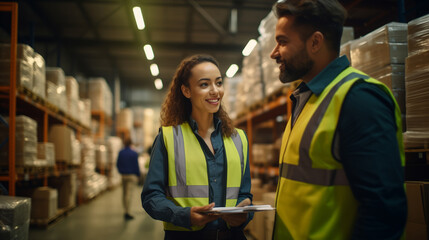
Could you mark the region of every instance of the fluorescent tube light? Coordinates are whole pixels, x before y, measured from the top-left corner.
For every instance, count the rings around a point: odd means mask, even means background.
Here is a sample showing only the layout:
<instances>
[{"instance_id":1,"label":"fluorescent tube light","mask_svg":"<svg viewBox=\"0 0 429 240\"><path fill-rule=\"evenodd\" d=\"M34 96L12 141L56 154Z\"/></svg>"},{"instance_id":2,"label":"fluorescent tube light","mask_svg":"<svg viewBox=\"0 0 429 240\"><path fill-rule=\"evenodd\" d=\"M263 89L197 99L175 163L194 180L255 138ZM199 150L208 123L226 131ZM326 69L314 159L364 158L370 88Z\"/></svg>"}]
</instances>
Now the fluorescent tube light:
<instances>
[{"instance_id":1,"label":"fluorescent tube light","mask_svg":"<svg viewBox=\"0 0 429 240\"><path fill-rule=\"evenodd\" d=\"M159 78L158 78L154 80L154 84L156 89L159 90L161 90L163 87L163 83L161 79Z\"/></svg>"},{"instance_id":2,"label":"fluorescent tube light","mask_svg":"<svg viewBox=\"0 0 429 240\"><path fill-rule=\"evenodd\" d=\"M133 11L134 15L137 25L137 26L139 30L143 30L145 27L145 25L141 9L140 7L133 7Z\"/></svg>"},{"instance_id":3,"label":"fluorescent tube light","mask_svg":"<svg viewBox=\"0 0 429 240\"><path fill-rule=\"evenodd\" d=\"M243 56L247 56L250 55L250 54L253 50L257 44L257 41L254 39L250 39L246 46L245 47L242 52Z\"/></svg>"},{"instance_id":4,"label":"fluorescent tube light","mask_svg":"<svg viewBox=\"0 0 429 240\"><path fill-rule=\"evenodd\" d=\"M159 70L157 64L154 63L150 65L150 69L152 76L158 76L159 74Z\"/></svg>"},{"instance_id":5,"label":"fluorescent tube light","mask_svg":"<svg viewBox=\"0 0 429 240\"><path fill-rule=\"evenodd\" d=\"M152 60L154 59L154 55L151 45L147 44L143 46L146 57L148 60Z\"/></svg>"},{"instance_id":6,"label":"fluorescent tube light","mask_svg":"<svg viewBox=\"0 0 429 240\"><path fill-rule=\"evenodd\" d=\"M230 78L231 78L235 75L238 70L238 66L236 64L232 64L228 69L226 72L226 76Z\"/></svg>"}]
</instances>

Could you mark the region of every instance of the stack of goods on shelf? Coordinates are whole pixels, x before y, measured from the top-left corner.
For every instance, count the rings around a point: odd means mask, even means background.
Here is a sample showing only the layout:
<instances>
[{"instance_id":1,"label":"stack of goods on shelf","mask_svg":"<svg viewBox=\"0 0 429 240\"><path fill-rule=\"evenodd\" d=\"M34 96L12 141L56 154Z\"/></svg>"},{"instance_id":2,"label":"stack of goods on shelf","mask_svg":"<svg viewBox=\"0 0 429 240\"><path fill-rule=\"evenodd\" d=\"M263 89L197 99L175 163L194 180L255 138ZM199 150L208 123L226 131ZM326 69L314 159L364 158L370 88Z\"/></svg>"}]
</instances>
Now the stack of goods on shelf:
<instances>
[{"instance_id":1,"label":"stack of goods on shelf","mask_svg":"<svg viewBox=\"0 0 429 240\"><path fill-rule=\"evenodd\" d=\"M0 195L0 221L1 225L0 230L0 239L4 240L11 239L28 239L29 228L30 224L30 214L32 207L30 198L17 197L7 196Z\"/></svg>"},{"instance_id":2,"label":"stack of goods on shelf","mask_svg":"<svg viewBox=\"0 0 429 240\"><path fill-rule=\"evenodd\" d=\"M271 59L270 55L276 45L275 36L275 27L277 22L277 18L275 17L273 12L270 12L261 22L258 29L260 34L258 41L260 44L260 51L262 71L262 77L265 87L265 95L268 96L272 94L284 86L289 86L291 83L283 84L279 79L279 72L280 74L279 66L275 60Z\"/></svg>"},{"instance_id":3,"label":"stack of goods on shelf","mask_svg":"<svg viewBox=\"0 0 429 240\"><path fill-rule=\"evenodd\" d=\"M106 141L108 156L106 168L106 173L108 188L112 188L119 185L121 181L121 176L118 171L116 165L119 152L122 148L122 140L118 137L116 137L112 136L107 138L107 143Z\"/></svg>"},{"instance_id":4,"label":"stack of goods on shelf","mask_svg":"<svg viewBox=\"0 0 429 240\"><path fill-rule=\"evenodd\" d=\"M62 68L54 67L46 67L46 97L48 102L53 105L57 107L57 108L65 113L68 113L67 105L66 86L65 74Z\"/></svg>"},{"instance_id":5,"label":"stack of goods on shelf","mask_svg":"<svg viewBox=\"0 0 429 240\"><path fill-rule=\"evenodd\" d=\"M107 178L100 174L96 173L95 147L95 145L92 138L87 136L83 136L81 140L81 151L82 161L81 166L78 172L78 198L81 200L87 200L91 199L96 196L101 192L107 189Z\"/></svg>"},{"instance_id":6,"label":"stack of goods on shelf","mask_svg":"<svg viewBox=\"0 0 429 240\"><path fill-rule=\"evenodd\" d=\"M56 163L60 163L66 166L71 165L79 165L81 162L81 158L79 154L80 150L79 143L76 139L74 131L70 128L65 125L55 124L50 127L48 136L49 142L53 143L55 147L55 153Z\"/></svg>"},{"instance_id":7,"label":"stack of goods on shelf","mask_svg":"<svg viewBox=\"0 0 429 240\"><path fill-rule=\"evenodd\" d=\"M33 66L33 81L32 92L44 99L45 99L46 95L46 68L45 61L42 55L41 55L34 51L33 56L33 61L34 59Z\"/></svg>"},{"instance_id":8,"label":"stack of goods on shelf","mask_svg":"<svg viewBox=\"0 0 429 240\"><path fill-rule=\"evenodd\" d=\"M105 175L105 173L107 162L107 157L108 159L106 146L103 140L98 140L98 141L95 145L95 155L96 171L104 175Z\"/></svg>"},{"instance_id":9,"label":"stack of goods on shelf","mask_svg":"<svg viewBox=\"0 0 429 240\"><path fill-rule=\"evenodd\" d=\"M23 167L46 166L47 164L46 160L40 159L37 158L37 122L29 117L22 115L16 117L15 140L15 165L18 166ZM4 167L4 166L8 166L8 148L3 147L0 153L0 165ZM0 131L0 139L6 139L10 133L7 131ZM9 118L7 117L4 119L9 123Z\"/></svg>"},{"instance_id":10,"label":"stack of goods on shelf","mask_svg":"<svg viewBox=\"0 0 429 240\"><path fill-rule=\"evenodd\" d=\"M271 239L272 231L273 230L275 213L274 211L268 211L264 212L255 212L253 220L245 227L255 239L262 240L267 240ZM270 205L275 208L275 189L269 189L265 186L262 186L262 181L259 179L252 179L251 186L251 191L253 195L253 205Z\"/></svg>"},{"instance_id":11,"label":"stack of goods on shelf","mask_svg":"<svg viewBox=\"0 0 429 240\"><path fill-rule=\"evenodd\" d=\"M132 132L131 130L131 137L133 144L134 147L136 148L137 152L143 152L144 150L144 123L145 125L144 118L144 113L145 109L142 107L132 107L133 125L134 127Z\"/></svg>"},{"instance_id":12,"label":"stack of goods on shelf","mask_svg":"<svg viewBox=\"0 0 429 240\"><path fill-rule=\"evenodd\" d=\"M66 98L68 113L70 118L77 120L80 118L79 115L79 86L76 79L74 77L70 76L66 76L65 78L66 82Z\"/></svg>"},{"instance_id":13,"label":"stack of goods on shelf","mask_svg":"<svg viewBox=\"0 0 429 240\"><path fill-rule=\"evenodd\" d=\"M429 104L429 60L429 15L427 15L414 20L413 20L408 23L408 31L409 55L406 60L405 80L406 96L406 117L407 131L404 135L404 143L407 148L429 148Z\"/></svg>"},{"instance_id":14,"label":"stack of goods on shelf","mask_svg":"<svg viewBox=\"0 0 429 240\"><path fill-rule=\"evenodd\" d=\"M57 213L58 209L58 190L48 187L37 187L33 193L31 199L31 219L38 220L44 220L45 222L49 222L49 220L55 217Z\"/></svg>"},{"instance_id":15,"label":"stack of goods on shelf","mask_svg":"<svg viewBox=\"0 0 429 240\"><path fill-rule=\"evenodd\" d=\"M91 100L91 110L93 111L97 111L102 112L111 118L112 114L112 93L105 79L103 78L90 78L88 84L88 96Z\"/></svg>"},{"instance_id":16,"label":"stack of goods on shelf","mask_svg":"<svg viewBox=\"0 0 429 240\"><path fill-rule=\"evenodd\" d=\"M22 44L17 44L16 69L16 87L23 87L31 91L33 87L33 56L34 52L33 48L28 45ZM10 44L0 44L0 85L10 85Z\"/></svg>"},{"instance_id":17,"label":"stack of goods on shelf","mask_svg":"<svg viewBox=\"0 0 429 240\"><path fill-rule=\"evenodd\" d=\"M253 105L259 103L263 100L264 96L264 88L262 80L261 58L260 55L260 44L257 44L251 54L243 59L242 76L243 80L238 84L236 105L235 107L238 114L249 111L249 108Z\"/></svg>"},{"instance_id":18,"label":"stack of goods on shelf","mask_svg":"<svg viewBox=\"0 0 429 240\"><path fill-rule=\"evenodd\" d=\"M125 108L121 109L117 116L116 129L117 135L122 136L125 140L125 138L129 138L134 126L133 125L133 120L134 120L133 116L133 112L131 108Z\"/></svg>"},{"instance_id":19,"label":"stack of goods on shelf","mask_svg":"<svg viewBox=\"0 0 429 240\"><path fill-rule=\"evenodd\" d=\"M226 111L231 119L236 119L237 117L236 103L237 99L238 84L242 81L242 77L241 74L236 74L234 77L230 78L226 78L224 82L224 95L222 103Z\"/></svg>"},{"instance_id":20,"label":"stack of goods on shelf","mask_svg":"<svg viewBox=\"0 0 429 240\"><path fill-rule=\"evenodd\" d=\"M58 177L50 177L49 180L49 186L57 190L58 194L58 204L57 202L58 209L67 209L72 208L76 206L77 192L77 173L75 172L72 172L65 174Z\"/></svg>"},{"instance_id":21,"label":"stack of goods on shelf","mask_svg":"<svg viewBox=\"0 0 429 240\"><path fill-rule=\"evenodd\" d=\"M89 99L79 99L78 102L78 117L81 124L85 127L89 128L91 123L91 100Z\"/></svg>"},{"instance_id":22,"label":"stack of goods on shelf","mask_svg":"<svg viewBox=\"0 0 429 240\"><path fill-rule=\"evenodd\" d=\"M352 27L343 27L343 32L341 40L340 54L339 56L347 55L346 56L351 64L352 63L351 60L350 51L351 43L353 42L354 38L354 28Z\"/></svg>"},{"instance_id":23,"label":"stack of goods on shelf","mask_svg":"<svg viewBox=\"0 0 429 240\"><path fill-rule=\"evenodd\" d=\"M352 66L359 70L384 83L390 88L394 96L400 107L404 121L405 106L404 66L407 55L407 24L401 23L396 23L392 22L377 29L359 39L354 40L351 45L351 54Z\"/></svg>"},{"instance_id":24,"label":"stack of goods on shelf","mask_svg":"<svg viewBox=\"0 0 429 240\"><path fill-rule=\"evenodd\" d=\"M143 148L144 150L149 149L152 145L155 138L158 133L159 127L160 127L159 116L159 109L155 109L148 108L144 109L144 115L143 134L144 132L143 141L144 139Z\"/></svg>"},{"instance_id":25,"label":"stack of goods on shelf","mask_svg":"<svg viewBox=\"0 0 429 240\"><path fill-rule=\"evenodd\" d=\"M46 161L46 166L51 167L55 166L55 147L53 143L49 142L39 142L37 146L37 157L39 161Z\"/></svg>"}]
</instances>

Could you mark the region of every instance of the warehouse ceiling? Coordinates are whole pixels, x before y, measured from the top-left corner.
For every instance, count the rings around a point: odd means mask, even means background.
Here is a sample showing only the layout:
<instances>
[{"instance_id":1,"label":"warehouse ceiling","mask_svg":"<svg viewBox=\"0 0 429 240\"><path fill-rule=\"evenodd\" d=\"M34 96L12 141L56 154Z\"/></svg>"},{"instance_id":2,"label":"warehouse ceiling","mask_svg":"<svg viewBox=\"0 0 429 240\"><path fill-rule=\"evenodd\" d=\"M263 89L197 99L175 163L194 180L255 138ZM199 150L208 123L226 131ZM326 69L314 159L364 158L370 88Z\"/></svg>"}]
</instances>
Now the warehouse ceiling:
<instances>
[{"instance_id":1,"label":"warehouse ceiling","mask_svg":"<svg viewBox=\"0 0 429 240\"><path fill-rule=\"evenodd\" d=\"M153 83L155 78L162 78L166 90L180 60L194 53L209 53L219 60L221 69L224 73L233 62L241 67L242 57L241 51L249 40L259 36L258 27L261 21L270 11L275 0L142 0L138 1L124 0L24 0L18 1L18 42L29 44L44 57L47 66L61 66L67 75L75 76L79 79L93 77L104 77L112 88L115 80L119 80L122 91L121 98L127 100L129 105L142 104L149 101L158 104L162 99L163 93L156 90ZM340 0L350 15L345 25L355 27L355 37L361 36L391 21L407 22L428 9L428 0ZM134 6L141 7L146 26L144 30L138 30L132 12ZM6 42L10 39L5 37L10 30L10 21L2 14L0 25L2 29L1 42ZM142 48L146 44L151 44L155 57L152 61L147 60ZM231 29L231 12L237 8L237 18L236 31ZM158 77L151 76L150 67L151 63L157 63L160 72ZM130 100L133 95L147 95L136 100Z\"/></svg>"}]
</instances>

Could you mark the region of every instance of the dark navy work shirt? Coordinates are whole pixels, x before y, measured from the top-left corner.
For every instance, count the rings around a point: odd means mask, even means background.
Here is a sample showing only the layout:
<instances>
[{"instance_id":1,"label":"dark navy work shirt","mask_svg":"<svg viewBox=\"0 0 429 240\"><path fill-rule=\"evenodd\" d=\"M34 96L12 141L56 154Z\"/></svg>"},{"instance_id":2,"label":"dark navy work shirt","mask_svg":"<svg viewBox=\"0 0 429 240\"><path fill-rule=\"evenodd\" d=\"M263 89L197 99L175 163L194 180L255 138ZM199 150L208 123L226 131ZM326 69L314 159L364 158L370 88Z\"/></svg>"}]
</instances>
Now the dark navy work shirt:
<instances>
[{"instance_id":1,"label":"dark navy work shirt","mask_svg":"<svg viewBox=\"0 0 429 240\"><path fill-rule=\"evenodd\" d=\"M133 150L129 147L126 147L120 151L118 155L117 162L117 167L120 174L133 174L137 176L140 176L140 171L138 163L138 153Z\"/></svg>"},{"instance_id":2,"label":"dark navy work shirt","mask_svg":"<svg viewBox=\"0 0 429 240\"><path fill-rule=\"evenodd\" d=\"M163 221L172 223L177 226L188 228L191 226L190 219L190 207L182 207L176 206L173 202L166 198L166 190L168 187L168 158L167 150L164 143L162 131L160 131L153 144L149 169L141 196L142 206L152 218ZM209 203L215 202L215 207L224 207L226 199L226 158L223 139L221 133L221 121L214 117L214 123L215 129L211 135L211 141L215 154L212 153L203 139L198 133L198 127L196 122L191 119L188 121L194 133L198 140L206 158L209 183ZM247 162L244 177L243 175L237 203L247 198L252 199L252 195L250 191L251 186L249 164L249 159L247 158ZM221 218L207 224L204 229L208 229L212 230L219 229L227 229L226 223ZM248 221L240 227L244 227L254 214L249 214Z\"/></svg>"},{"instance_id":3,"label":"dark navy work shirt","mask_svg":"<svg viewBox=\"0 0 429 240\"><path fill-rule=\"evenodd\" d=\"M333 148L333 154L337 160L343 164L352 192L359 203L356 222L352 239L399 239L404 230L407 216L407 203L404 187L404 171L401 162L396 134L396 126L394 102L385 92L376 85L360 81L351 88L344 101L341 110ZM291 97L293 103L292 118L294 122L308 99L313 94L321 94L328 84L350 65L347 57L343 56L333 61L320 73L307 84L302 83Z\"/></svg>"}]
</instances>

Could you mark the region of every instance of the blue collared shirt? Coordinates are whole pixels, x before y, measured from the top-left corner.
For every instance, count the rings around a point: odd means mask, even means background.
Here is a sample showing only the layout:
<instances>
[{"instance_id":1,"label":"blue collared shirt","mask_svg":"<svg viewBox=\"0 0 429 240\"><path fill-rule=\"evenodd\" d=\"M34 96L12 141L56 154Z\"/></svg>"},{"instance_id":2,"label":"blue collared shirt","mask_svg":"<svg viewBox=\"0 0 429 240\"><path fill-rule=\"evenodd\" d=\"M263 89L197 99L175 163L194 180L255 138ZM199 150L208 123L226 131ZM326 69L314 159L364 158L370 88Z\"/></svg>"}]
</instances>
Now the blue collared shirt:
<instances>
[{"instance_id":1,"label":"blue collared shirt","mask_svg":"<svg viewBox=\"0 0 429 240\"><path fill-rule=\"evenodd\" d=\"M172 223L177 226L188 228L191 226L190 219L190 207L185 208L177 206L171 201L166 198L166 190L168 186L168 160L166 148L164 144L162 131L160 131L153 144L149 169L141 196L142 206L152 218L163 221ZM196 122L191 119L188 121L194 133L198 140L206 158L209 183L209 202L215 202L215 207L224 207L226 199L226 158L223 140L221 133L221 121L215 117L214 122L215 129L211 135L211 140L215 154L211 152L207 145L198 133L198 127ZM250 180L249 159L247 158L247 162L244 176L243 176L237 202L238 203L247 198L253 199L250 192L251 184ZM204 229L208 229L212 230L219 229L227 229L226 223L221 218L207 224ZM248 221L240 227L244 227L254 214L249 214Z\"/></svg>"},{"instance_id":2,"label":"blue collared shirt","mask_svg":"<svg viewBox=\"0 0 429 240\"><path fill-rule=\"evenodd\" d=\"M117 167L120 174L133 174L137 176L140 176L140 171L138 163L138 153L130 148L131 147L126 147L120 151L118 155L117 162Z\"/></svg>"},{"instance_id":3,"label":"blue collared shirt","mask_svg":"<svg viewBox=\"0 0 429 240\"><path fill-rule=\"evenodd\" d=\"M404 187L404 170L401 164L396 135L396 124L394 103L386 93L374 84L362 82L352 87L344 100L339 119L336 136L337 140L334 146L338 151L337 160L343 164L353 194L359 203L352 239L399 239L404 230L407 216L407 202ZM300 96L298 102L296 96L290 95L293 102L292 117L296 119L309 97L313 94L319 95L333 79L349 66L349 60L343 56L333 61L321 72L307 84L303 83L299 86L295 94Z\"/></svg>"}]
</instances>

